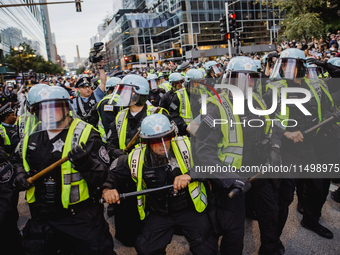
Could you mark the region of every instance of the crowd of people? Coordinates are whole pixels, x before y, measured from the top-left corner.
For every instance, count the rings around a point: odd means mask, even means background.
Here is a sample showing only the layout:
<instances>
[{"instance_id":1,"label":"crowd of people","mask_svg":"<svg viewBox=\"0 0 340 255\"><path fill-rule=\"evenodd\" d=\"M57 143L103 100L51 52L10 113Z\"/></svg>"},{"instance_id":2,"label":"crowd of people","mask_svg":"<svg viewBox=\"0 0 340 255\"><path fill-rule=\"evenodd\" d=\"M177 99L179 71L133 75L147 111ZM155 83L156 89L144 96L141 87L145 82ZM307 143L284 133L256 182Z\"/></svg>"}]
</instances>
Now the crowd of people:
<instances>
[{"instance_id":1,"label":"crowd of people","mask_svg":"<svg viewBox=\"0 0 340 255\"><path fill-rule=\"evenodd\" d=\"M107 214L114 217L116 239L126 246L135 248L138 254L163 254L174 234L182 235L188 240L192 254L227 254L242 255L245 217L258 220L261 236L260 255L281 255L286 252L280 238L288 216L288 210L296 191L299 199L298 210L303 216L301 225L324 238L333 239L333 233L318 222L329 191L330 179L289 177L281 178L261 178L254 180L234 172L214 173L209 177L195 173L195 166L230 166L238 170L243 166L284 165L338 164L340 135L339 120L340 88L336 79L340 77L340 60L338 53L334 54L339 48L339 30L337 35L330 35L329 42L322 38L311 43L285 42L277 46L276 51L260 55L252 54L201 62L194 60L160 67L136 68L105 74L103 61L99 62L91 74L80 77L60 77L50 80L44 79L37 81L34 75L17 88L11 83L1 87L0 128L0 240L3 254L116 254L101 200L108 204ZM286 88L305 88L311 92L311 100L303 105L312 115L305 115L296 105L287 105L286 114L281 113L280 108L269 116L254 115L246 102L243 115L233 114L234 96L230 90L218 88L216 84L234 85L245 93L252 89L252 98L245 96L245 101L250 100L255 109L270 110L274 98L281 94L272 92ZM30 208L31 218L20 233L17 227L18 215L17 205L20 191L26 191L26 200ZM296 125L264 125L256 128L239 124L257 118L264 122L269 118L280 120L296 120ZM330 117L335 120L323 126L306 137L301 133ZM206 95L207 106L204 113L200 111L202 95ZM330 195L336 202L340 202L340 189ZM288 99L300 98L299 93L290 93ZM226 124L216 125L214 120L228 120ZM267 140L269 146L258 147ZM222 236L220 247L217 239Z\"/></svg>"}]
</instances>

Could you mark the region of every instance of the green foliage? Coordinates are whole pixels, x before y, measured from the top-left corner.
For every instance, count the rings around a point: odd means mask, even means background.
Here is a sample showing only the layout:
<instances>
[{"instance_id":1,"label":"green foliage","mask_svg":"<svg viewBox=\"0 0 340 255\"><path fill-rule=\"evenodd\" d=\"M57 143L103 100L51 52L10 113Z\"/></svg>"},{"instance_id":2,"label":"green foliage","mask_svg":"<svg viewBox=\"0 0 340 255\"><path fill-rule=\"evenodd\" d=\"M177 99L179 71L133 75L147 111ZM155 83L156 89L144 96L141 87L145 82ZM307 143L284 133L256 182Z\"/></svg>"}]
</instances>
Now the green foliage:
<instances>
[{"instance_id":1,"label":"green foliage","mask_svg":"<svg viewBox=\"0 0 340 255\"><path fill-rule=\"evenodd\" d=\"M289 40L298 39L302 38L307 40L313 36L318 37L326 32L337 29L335 28L340 26L339 22L339 17L337 13L338 8L334 8L334 7L338 0L274 0L276 1L268 0L261 0L262 4L272 6L279 8L281 12L285 11L284 20L285 29L283 35L285 37Z\"/></svg>"},{"instance_id":2,"label":"green foliage","mask_svg":"<svg viewBox=\"0 0 340 255\"><path fill-rule=\"evenodd\" d=\"M76 74L83 74L85 70L85 67L81 67L76 70Z\"/></svg>"},{"instance_id":3,"label":"green foliage","mask_svg":"<svg viewBox=\"0 0 340 255\"><path fill-rule=\"evenodd\" d=\"M61 74L66 73L60 66L49 61L45 61L43 57L39 55L35 55L35 51L29 45L25 43L19 44L24 48L22 53L19 55L17 51L14 50L14 48L10 48L10 53L6 55L4 61L10 69L15 70L18 75L21 71L21 66L23 72L27 72L32 69L37 73L57 74Z\"/></svg>"}]
</instances>

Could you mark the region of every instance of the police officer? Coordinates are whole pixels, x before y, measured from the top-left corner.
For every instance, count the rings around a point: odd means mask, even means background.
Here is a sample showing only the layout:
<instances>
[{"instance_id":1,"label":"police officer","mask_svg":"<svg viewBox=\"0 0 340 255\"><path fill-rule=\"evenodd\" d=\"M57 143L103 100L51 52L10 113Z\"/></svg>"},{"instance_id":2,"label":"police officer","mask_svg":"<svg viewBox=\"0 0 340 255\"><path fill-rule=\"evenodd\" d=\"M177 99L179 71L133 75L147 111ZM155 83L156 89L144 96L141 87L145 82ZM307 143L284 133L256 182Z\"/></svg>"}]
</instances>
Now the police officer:
<instances>
[{"instance_id":1,"label":"police officer","mask_svg":"<svg viewBox=\"0 0 340 255\"><path fill-rule=\"evenodd\" d=\"M17 127L15 124L16 121L15 110L11 103L6 104L0 108L0 132L1 138L0 147L2 147L10 156L14 151L14 150L19 142L19 137L17 131Z\"/></svg>"},{"instance_id":2,"label":"police officer","mask_svg":"<svg viewBox=\"0 0 340 255\"><path fill-rule=\"evenodd\" d=\"M255 93L248 94L248 90L253 90L258 77L256 62L248 57L236 57L231 60L227 67L227 82L241 89L246 99L243 103L245 107L245 114L241 116L233 114L234 100L233 95L224 92L219 95L221 104L217 97L208 99L207 114L202 116L202 121L195 134L196 142L196 158L195 165L206 166L231 166L238 170L242 166L250 166L264 164L266 159L261 155L265 152L256 146L264 141L269 131L270 126L264 125L259 128L254 128L244 124L253 119L261 119L263 124L268 117L258 116L251 112L247 106L247 101L251 100L255 108L265 110L265 105ZM221 228L220 232L223 236L221 243L221 254L242 254L243 246L245 207L244 192L249 189L250 185L246 178L243 178L232 172L217 174L211 180L213 197L217 212L217 219ZM277 220L277 209L273 184L268 180L257 180L249 194L248 199L255 204L255 210L258 216L261 232L261 243L260 254L277 254L278 247ZM240 190L241 194L233 199L229 198L227 194L235 188ZM214 125L214 120L227 119L227 123L220 125Z\"/></svg>"},{"instance_id":3,"label":"police officer","mask_svg":"<svg viewBox=\"0 0 340 255\"><path fill-rule=\"evenodd\" d=\"M164 89L158 87L157 85L157 81L158 77L157 74L150 74L147 76L147 80L149 84L150 88L148 100L150 101L153 106L159 106L160 99L161 99L166 92Z\"/></svg>"},{"instance_id":4,"label":"police officer","mask_svg":"<svg viewBox=\"0 0 340 255\"><path fill-rule=\"evenodd\" d=\"M206 71L206 76L205 76L207 84L214 88L215 83L216 84L219 84L222 77L223 72L220 70L219 65L216 61L208 61L204 66L204 67Z\"/></svg>"},{"instance_id":5,"label":"police officer","mask_svg":"<svg viewBox=\"0 0 340 255\"><path fill-rule=\"evenodd\" d=\"M100 84L97 88L96 90L92 91L90 82L89 78L85 77L84 78L80 78L77 82L75 87L77 88L80 94L79 96L73 99L73 104L75 109L78 116L85 120L93 107L105 96L105 84Z\"/></svg>"},{"instance_id":6,"label":"police officer","mask_svg":"<svg viewBox=\"0 0 340 255\"><path fill-rule=\"evenodd\" d=\"M5 87L3 95L2 104L3 105L8 102L15 103L17 102L17 95L14 90L14 85L12 82Z\"/></svg>"},{"instance_id":7,"label":"police officer","mask_svg":"<svg viewBox=\"0 0 340 255\"><path fill-rule=\"evenodd\" d=\"M278 227L278 208L276 200L277 194L277 183L271 179L260 178L252 183L252 188L246 194L246 212L252 216L254 211L259 224L261 239L261 246L258 254L265 254L269 255L280 254L278 244L279 244ZM265 165L268 161L267 157L270 141L269 137L270 133L270 120L268 115L259 116L251 112L245 102L245 114L241 118L242 122L248 123L254 119L261 120L264 124L259 127L250 126L241 124L242 128L243 141L242 166L256 166ZM265 104L257 94L253 93L251 99L248 98L247 90L254 91L260 77L258 70L258 63L249 57L235 57L228 63L227 70L227 84L231 84L241 89L247 101L251 100L255 109L267 110ZM261 146L266 142L266 146ZM233 100L232 95L229 99Z\"/></svg>"},{"instance_id":8,"label":"police officer","mask_svg":"<svg viewBox=\"0 0 340 255\"><path fill-rule=\"evenodd\" d=\"M186 89L184 85L185 79L180 73L172 73L169 77L169 81L172 86L172 90L166 93L161 100L160 106L168 110L170 114L177 126L179 135L185 135L188 133L186 132L187 124L191 122L192 117L190 105L189 96Z\"/></svg>"},{"instance_id":9,"label":"police officer","mask_svg":"<svg viewBox=\"0 0 340 255\"><path fill-rule=\"evenodd\" d=\"M168 74L169 73L164 70L158 74L158 87L159 87L165 90L165 92L166 92L170 91L172 87L169 82L165 79Z\"/></svg>"},{"instance_id":10,"label":"police officer","mask_svg":"<svg viewBox=\"0 0 340 255\"><path fill-rule=\"evenodd\" d=\"M113 160L123 155L127 153L123 151L138 131L142 122L145 117L154 113L167 113L163 108L158 108L151 105L146 105L149 93L149 85L146 79L138 75L128 75L119 82L112 97L119 99L113 104L118 107L127 107L116 114L115 121L111 123L108 135L107 149L111 159ZM135 204L133 201L126 200L119 205L115 206L115 223L116 233L115 238L120 241L126 246L133 246L136 238L139 233L141 223L139 219ZM126 185L120 188L125 192L130 192L135 189L135 185L132 180ZM138 140L134 142L138 145ZM133 145L131 149L135 146Z\"/></svg>"},{"instance_id":11,"label":"police officer","mask_svg":"<svg viewBox=\"0 0 340 255\"><path fill-rule=\"evenodd\" d=\"M166 246L170 243L176 227L180 228L190 245L190 249L193 254L217 254L217 240L212 234L209 221L205 210L208 202L206 190L203 183L191 180L188 170L192 167L192 163L190 143L188 137L175 137L175 128L165 115L154 114L147 117L142 121L140 137L145 145L135 148L128 156L118 158L117 167L110 174L108 181L104 185L103 196L108 203L120 203L118 193L122 192L119 188L119 184L131 179L135 182L138 192L144 189L160 187L173 183L174 192L168 190L137 197L136 202L140 218L144 223L142 234L138 236L135 247L138 254L165 254Z\"/></svg>"},{"instance_id":12,"label":"police officer","mask_svg":"<svg viewBox=\"0 0 340 255\"><path fill-rule=\"evenodd\" d=\"M105 90L107 94L101 101L99 101L95 109L97 110L92 110L91 114L91 118L89 119L89 123L93 125L98 127L99 132L100 132L104 142L106 142L107 136L110 126L110 124L114 121L117 114L121 109L121 107L117 107L113 105L110 101L112 98L112 93L115 87L121 79L116 77L112 77L108 79L106 83Z\"/></svg>"},{"instance_id":13,"label":"police officer","mask_svg":"<svg viewBox=\"0 0 340 255\"><path fill-rule=\"evenodd\" d=\"M326 112L332 113L332 99L326 88L319 84L318 80L308 80L305 76L306 69L304 52L297 49L287 49L282 52L274 67L270 77L272 82L267 85L267 91L264 95L263 98L269 108L271 108L272 100L272 90L278 88L278 97L281 88L288 87L293 87L304 88L311 91L312 99L304 105L312 115L305 115L294 105L287 105L286 115L281 114L279 105L273 117L277 119L277 125L274 125L272 135L272 154L279 158L281 152L282 162L283 165L300 165L304 166L318 163L318 156L313 145L314 137L311 135L304 137L301 132L322 121ZM325 185L322 179L311 178L305 180L306 191L309 195L303 198L303 219L300 224L306 228L310 229L319 235L326 238L333 238L333 233L318 222L321 215L321 210L325 200ZM281 179L279 189L279 199L278 203L279 209L279 236L281 234L288 216L288 208L294 197L295 183L292 175L291 178ZM286 125L291 127L285 127L279 122L285 119L295 119L298 125L291 125L290 120ZM298 98L299 94L290 93L287 98ZM280 248L284 249L282 243Z\"/></svg>"},{"instance_id":14,"label":"police officer","mask_svg":"<svg viewBox=\"0 0 340 255\"><path fill-rule=\"evenodd\" d=\"M340 58L338 57L334 57L332 58L326 62L321 61L314 58L307 59L308 64L314 64L321 67L328 72L329 72L330 77L324 80L328 83L327 84L330 92L334 101L337 106L340 106L340 88L339 84L340 72Z\"/></svg>"},{"instance_id":15,"label":"police officer","mask_svg":"<svg viewBox=\"0 0 340 255\"><path fill-rule=\"evenodd\" d=\"M189 69L190 71L190 62L188 61L185 62L180 65L180 67L181 75L185 77L186 77L186 74Z\"/></svg>"},{"instance_id":16,"label":"police officer","mask_svg":"<svg viewBox=\"0 0 340 255\"><path fill-rule=\"evenodd\" d=\"M32 132L25 134L22 152L16 152L13 158L15 173L14 184L17 190L27 190L26 199L29 205L32 218L27 223L24 229L23 242L26 254L56 254L58 250L65 250L74 254L113 254L113 242L108 225L103 216L103 205L99 203L100 187L107 177L109 158L105 148L102 143L99 133L89 124L77 119L67 92L62 88L54 86L42 90L35 96L34 111L34 128L30 128ZM58 160L67 156L69 160L34 182L34 187L27 182L28 177L38 173Z\"/></svg>"},{"instance_id":17,"label":"police officer","mask_svg":"<svg viewBox=\"0 0 340 255\"><path fill-rule=\"evenodd\" d=\"M13 186L13 182L14 174L13 167L9 161L7 155L3 149L0 149L0 201L1 199L0 208L0 245L2 254L15 255L19 255L24 254L21 242L21 237L17 225L17 221L19 217L17 207L19 194L17 190L15 190Z\"/></svg>"}]
</instances>

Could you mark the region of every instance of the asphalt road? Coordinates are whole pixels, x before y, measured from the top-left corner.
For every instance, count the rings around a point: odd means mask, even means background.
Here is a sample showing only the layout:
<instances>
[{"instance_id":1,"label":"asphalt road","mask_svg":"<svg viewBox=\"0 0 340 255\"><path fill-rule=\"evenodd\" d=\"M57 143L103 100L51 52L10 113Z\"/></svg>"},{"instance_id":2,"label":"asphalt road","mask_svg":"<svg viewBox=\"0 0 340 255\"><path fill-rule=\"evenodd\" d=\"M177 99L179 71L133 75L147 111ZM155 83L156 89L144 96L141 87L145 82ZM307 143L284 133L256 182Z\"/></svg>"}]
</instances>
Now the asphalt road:
<instances>
[{"instance_id":1,"label":"asphalt road","mask_svg":"<svg viewBox=\"0 0 340 255\"><path fill-rule=\"evenodd\" d=\"M328 196L327 200L323 208L320 223L330 229L334 233L334 238L330 240L320 237L313 232L303 228L300 224L302 217L296 210L297 202L297 197L295 196L294 202L291 204L288 219L282 235L281 240L286 248L286 255L340 255L340 204L335 202ZM260 235L257 221L254 221L247 219L246 224L244 242L244 249L243 254L252 255L257 255L260 244ZM171 243L167 248L167 254L172 255L190 255L189 246L184 237L178 236L174 236ZM24 193L21 193L18 207L20 216L18 223L19 229L22 229L24 225L29 218L29 213L27 204L24 199ZM120 242L115 240L115 250L118 255L133 255L137 254L134 248L129 248L122 246ZM113 218L109 218L108 220L113 237L114 235L114 229ZM330 191L335 191L336 187L337 186L331 185Z\"/></svg>"}]
</instances>

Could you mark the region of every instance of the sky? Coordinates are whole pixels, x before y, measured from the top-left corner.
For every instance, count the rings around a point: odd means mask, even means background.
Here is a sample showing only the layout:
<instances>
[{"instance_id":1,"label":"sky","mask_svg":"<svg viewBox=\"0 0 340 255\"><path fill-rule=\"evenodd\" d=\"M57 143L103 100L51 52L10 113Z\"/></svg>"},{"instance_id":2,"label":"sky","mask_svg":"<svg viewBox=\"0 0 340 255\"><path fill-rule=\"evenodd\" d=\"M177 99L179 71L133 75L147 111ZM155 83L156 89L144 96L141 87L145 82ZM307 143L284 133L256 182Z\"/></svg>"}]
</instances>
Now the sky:
<instances>
[{"instance_id":1,"label":"sky","mask_svg":"<svg viewBox=\"0 0 340 255\"><path fill-rule=\"evenodd\" d=\"M51 32L55 33L58 55L65 55L68 63L74 62L74 57L77 57L76 45L79 46L80 57L88 57L90 46L90 39L97 34L97 27L100 25L107 14L112 14L113 10L113 2L117 0L84 0L81 4L82 12L76 12L75 4L71 3L67 4L58 4L48 5L48 7L50 22ZM63 1L65 0L49 0L46 2L54 2Z\"/></svg>"}]
</instances>

